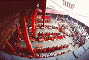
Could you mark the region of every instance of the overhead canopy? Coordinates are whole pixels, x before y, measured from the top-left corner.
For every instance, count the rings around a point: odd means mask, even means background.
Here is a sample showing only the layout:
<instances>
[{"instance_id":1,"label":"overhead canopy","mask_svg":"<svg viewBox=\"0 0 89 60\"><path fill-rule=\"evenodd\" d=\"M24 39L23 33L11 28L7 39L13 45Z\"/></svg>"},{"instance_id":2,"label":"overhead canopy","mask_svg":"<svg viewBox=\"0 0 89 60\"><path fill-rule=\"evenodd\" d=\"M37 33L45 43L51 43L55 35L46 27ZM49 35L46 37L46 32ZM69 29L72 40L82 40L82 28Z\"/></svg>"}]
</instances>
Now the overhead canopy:
<instances>
[{"instance_id":1,"label":"overhead canopy","mask_svg":"<svg viewBox=\"0 0 89 60\"><path fill-rule=\"evenodd\" d=\"M68 15L69 15L74 18L83 23L89 27L89 22L88 24L89 19L88 21L89 17L89 11L88 4L89 6L88 0L47 0L46 4L47 2L46 8L57 9L55 10L61 11Z\"/></svg>"}]
</instances>

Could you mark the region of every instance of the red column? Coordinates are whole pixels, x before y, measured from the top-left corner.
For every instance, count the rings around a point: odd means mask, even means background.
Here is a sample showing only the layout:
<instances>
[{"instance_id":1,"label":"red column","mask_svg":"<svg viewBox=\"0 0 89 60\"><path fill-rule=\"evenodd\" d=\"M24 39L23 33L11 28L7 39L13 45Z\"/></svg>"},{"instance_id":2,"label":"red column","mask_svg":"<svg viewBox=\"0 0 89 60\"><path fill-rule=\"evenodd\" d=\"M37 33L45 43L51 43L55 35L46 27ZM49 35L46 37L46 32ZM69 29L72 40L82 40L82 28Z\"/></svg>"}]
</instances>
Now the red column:
<instances>
[{"instance_id":1,"label":"red column","mask_svg":"<svg viewBox=\"0 0 89 60\"><path fill-rule=\"evenodd\" d=\"M31 41L29 39L28 31L26 22L26 18L24 16L23 12L20 13L22 13L20 19L21 17L20 21L20 25L22 33L24 39L28 50L30 54L34 56L34 52L32 48Z\"/></svg>"},{"instance_id":2,"label":"red column","mask_svg":"<svg viewBox=\"0 0 89 60\"><path fill-rule=\"evenodd\" d=\"M35 37L36 30L36 26L37 16L37 10L35 10L34 12L33 10L32 19L32 23L33 35Z\"/></svg>"},{"instance_id":3,"label":"red column","mask_svg":"<svg viewBox=\"0 0 89 60\"><path fill-rule=\"evenodd\" d=\"M46 0L43 0L43 2L42 13L43 22L43 26L44 26L45 20L45 16L46 4Z\"/></svg>"},{"instance_id":4,"label":"red column","mask_svg":"<svg viewBox=\"0 0 89 60\"><path fill-rule=\"evenodd\" d=\"M35 10L35 33L36 31L36 27L37 15L37 10Z\"/></svg>"},{"instance_id":5,"label":"red column","mask_svg":"<svg viewBox=\"0 0 89 60\"><path fill-rule=\"evenodd\" d=\"M32 14L32 26L33 36L35 36L35 35L34 26L35 28L34 23L34 14Z\"/></svg>"}]
</instances>

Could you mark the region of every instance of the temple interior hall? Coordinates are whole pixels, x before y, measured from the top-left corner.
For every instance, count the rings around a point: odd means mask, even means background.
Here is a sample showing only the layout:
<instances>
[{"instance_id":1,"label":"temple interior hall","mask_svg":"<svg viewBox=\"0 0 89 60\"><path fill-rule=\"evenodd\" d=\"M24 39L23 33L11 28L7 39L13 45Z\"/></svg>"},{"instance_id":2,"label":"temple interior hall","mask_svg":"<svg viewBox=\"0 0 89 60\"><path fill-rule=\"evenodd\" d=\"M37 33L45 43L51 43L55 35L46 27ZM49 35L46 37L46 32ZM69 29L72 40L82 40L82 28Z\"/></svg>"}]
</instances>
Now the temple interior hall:
<instances>
[{"instance_id":1,"label":"temple interior hall","mask_svg":"<svg viewBox=\"0 0 89 60\"><path fill-rule=\"evenodd\" d=\"M85 0L79 1L81 0L11 0L13 1L6 0L2 0L4 1L0 1L0 60L89 60L89 23L89 8L87 7L86 7L88 3L87 4L88 0L84 1Z\"/></svg>"}]
</instances>

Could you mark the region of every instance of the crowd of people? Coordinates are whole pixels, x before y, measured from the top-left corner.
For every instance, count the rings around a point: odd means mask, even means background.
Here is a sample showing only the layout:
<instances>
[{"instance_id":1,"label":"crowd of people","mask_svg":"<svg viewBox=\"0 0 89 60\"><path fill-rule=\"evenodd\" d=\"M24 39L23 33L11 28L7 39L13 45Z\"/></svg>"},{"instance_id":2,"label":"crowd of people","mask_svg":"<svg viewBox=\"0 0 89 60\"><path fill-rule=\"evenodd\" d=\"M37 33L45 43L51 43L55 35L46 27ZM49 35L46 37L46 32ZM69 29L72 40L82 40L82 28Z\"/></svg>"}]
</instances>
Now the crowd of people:
<instances>
[{"instance_id":1,"label":"crowd of people","mask_svg":"<svg viewBox=\"0 0 89 60\"><path fill-rule=\"evenodd\" d=\"M56 50L62 50L64 48L68 48L69 46L69 44L64 44L66 45L61 45L58 47L59 46L53 47L49 48L51 47L45 48L42 49L41 47L40 49L34 48L35 53L47 53L54 52Z\"/></svg>"},{"instance_id":2,"label":"crowd of people","mask_svg":"<svg viewBox=\"0 0 89 60\"><path fill-rule=\"evenodd\" d=\"M66 30L65 29L68 29L70 31L69 34L67 33L68 36L71 37L72 37L74 43L74 47L77 43L79 46L79 47L83 45L83 43L84 45L86 41L87 43L87 38L88 34L86 30L88 29L85 29L85 26L81 26L83 25L79 24L79 21L75 20L77 21L73 21L73 19L68 19L68 17L66 18L62 17L62 19L61 17L59 21L62 23L65 23L63 24L58 23L60 24L60 32L64 32L66 33ZM66 25L67 22L68 25ZM64 31L63 30L64 28Z\"/></svg>"},{"instance_id":3,"label":"crowd of people","mask_svg":"<svg viewBox=\"0 0 89 60\"><path fill-rule=\"evenodd\" d=\"M43 30L42 26L43 28L43 24L42 24L39 22L37 22L37 30L36 34L35 41L34 40L32 44L36 44L32 47L34 47L34 52L40 56L41 55L41 57L44 56L51 57L49 56L53 56L51 55L47 56L47 55L53 53L53 55L57 55L61 55L67 52L69 52L70 49L69 48L70 44L68 44L69 42L68 43L64 42L64 41L66 38L65 34L66 35L67 35L65 31L65 26L63 25L61 26L59 22L59 25L57 24L56 23L53 19L51 20L50 18L51 22L52 23L47 22L46 24L45 22L44 30ZM53 43L52 42L57 42L58 40L62 42L63 42L65 43L60 43L62 44L58 43L59 44L55 43L57 44ZM47 44L51 44L52 43L52 46L51 46ZM55 54L55 51L58 51L61 53L56 52ZM59 51L62 50L64 52L61 52ZM45 30L47 30L47 31L43 31ZM64 50L65 47L66 50ZM63 20L62 22L64 22ZM32 40L31 38L30 40ZM44 44L45 42L45 46ZM44 54L42 55L40 54Z\"/></svg>"},{"instance_id":4,"label":"crowd of people","mask_svg":"<svg viewBox=\"0 0 89 60\"><path fill-rule=\"evenodd\" d=\"M45 32L45 31L42 32L41 30L43 29L42 27L43 27L42 21L38 21L37 23L37 27L35 27L41 31L39 32L35 32L37 33L36 35L38 36L34 37L32 35L32 27L31 25L28 29L29 33L30 31L29 38L32 43L35 42L36 42L35 45L37 42L40 43L35 46L37 47L33 47L33 46L32 44L33 50L35 53L35 54L39 55L38 58L50 57L53 55L50 55L50 53L54 52L59 50L59 52L61 53L55 52L57 53L53 54L54 56L57 55L61 55L68 52L70 51L70 49L66 52L65 50L62 52L60 52L60 50L66 49L68 49L70 45L70 44L73 45L74 48L77 44L79 48L80 46L84 45L87 41L88 40L87 37L88 35L87 30L84 25L83 27L82 25L77 22L79 21L73 21L72 19L68 19L68 17L64 18L66 17L62 17L55 19L57 21L53 21L59 23L57 24L55 22L55 25L50 25L51 22L52 23L51 19L49 20L44 21L46 22L43 30L49 30ZM11 37L8 41L10 41L11 45L13 45L15 48L17 53L18 51L18 55L20 53L23 53L19 55L22 55L26 56L28 55L28 51L26 47L22 46L21 45L21 44L24 45L22 44L26 42L23 40L23 36L22 39L20 38L16 35L13 36L12 34L12 37L12 39ZM58 40L63 42L60 43L64 42L65 39L66 41L66 36L70 37L70 39L71 37L73 42L72 43L68 43L69 44L65 43L61 44L63 45L59 44L58 45L56 44L51 45L54 47L47 47L50 45L47 45L46 48L43 48L44 45L41 44L45 42L46 44L49 40L49 44L50 44L50 40L52 42L58 41ZM43 55L40 56L40 53L43 54ZM47 57L48 52L49 54L48 56ZM52 31L50 30L55 29ZM55 30L58 32L53 31ZM15 37L17 38L13 38L14 36ZM50 23L48 24L46 24L46 23ZM57 25L58 25L59 26L54 26ZM14 33L17 34L17 33L18 32ZM44 54L45 56L43 56ZM12 40L14 41L11 41ZM56 46L53 46L54 45Z\"/></svg>"}]
</instances>

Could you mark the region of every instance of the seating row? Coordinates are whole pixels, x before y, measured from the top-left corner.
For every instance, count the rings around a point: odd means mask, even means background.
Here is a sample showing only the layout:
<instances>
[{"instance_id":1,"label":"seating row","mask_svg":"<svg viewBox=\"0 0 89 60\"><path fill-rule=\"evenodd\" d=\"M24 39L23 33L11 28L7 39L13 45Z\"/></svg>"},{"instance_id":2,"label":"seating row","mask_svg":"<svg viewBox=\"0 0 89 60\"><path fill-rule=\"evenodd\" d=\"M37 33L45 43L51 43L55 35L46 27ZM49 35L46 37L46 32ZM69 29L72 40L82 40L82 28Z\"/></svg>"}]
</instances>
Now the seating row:
<instances>
[{"instance_id":1,"label":"seating row","mask_svg":"<svg viewBox=\"0 0 89 60\"><path fill-rule=\"evenodd\" d=\"M56 39L57 40L61 39L60 40L66 37L64 36L66 35L57 35L59 36L55 36L51 37L47 36L43 37L45 36L39 37L38 37L36 41L43 42L44 41L48 41L49 40L54 41Z\"/></svg>"},{"instance_id":2,"label":"seating row","mask_svg":"<svg viewBox=\"0 0 89 60\"><path fill-rule=\"evenodd\" d=\"M44 27L50 29L58 29L58 27L51 25L53 26L49 25L45 25ZM43 24L38 24L37 27L42 28L43 26Z\"/></svg>"},{"instance_id":3,"label":"seating row","mask_svg":"<svg viewBox=\"0 0 89 60\"><path fill-rule=\"evenodd\" d=\"M43 48L39 49L35 48L32 50L36 53L48 53L53 52L57 50L62 50L64 48L68 48L69 46L69 44L64 44L66 45L62 45L58 47L59 46L48 48L50 47L46 48L41 49Z\"/></svg>"},{"instance_id":4,"label":"seating row","mask_svg":"<svg viewBox=\"0 0 89 60\"><path fill-rule=\"evenodd\" d=\"M44 32L40 33L39 31L38 36L44 36L55 35L59 35L59 33L52 33L54 32L50 33L51 32L42 33Z\"/></svg>"},{"instance_id":5,"label":"seating row","mask_svg":"<svg viewBox=\"0 0 89 60\"><path fill-rule=\"evenodd\" d=\"M51 23L51 20L45 20L45 23ZM41 21L37 21L37 23L43 23L43 21L39 20Z\"/></svg>"}]
</instances>

